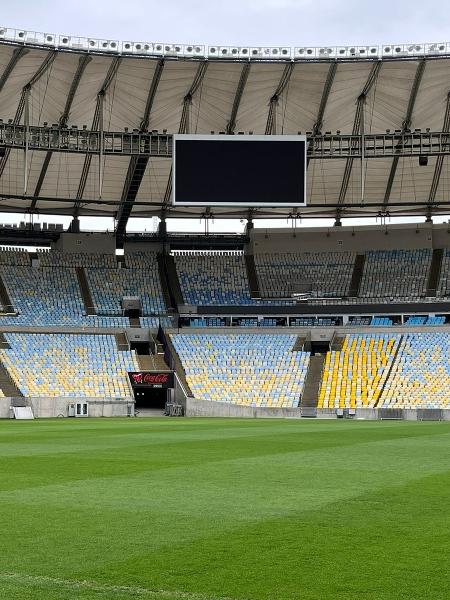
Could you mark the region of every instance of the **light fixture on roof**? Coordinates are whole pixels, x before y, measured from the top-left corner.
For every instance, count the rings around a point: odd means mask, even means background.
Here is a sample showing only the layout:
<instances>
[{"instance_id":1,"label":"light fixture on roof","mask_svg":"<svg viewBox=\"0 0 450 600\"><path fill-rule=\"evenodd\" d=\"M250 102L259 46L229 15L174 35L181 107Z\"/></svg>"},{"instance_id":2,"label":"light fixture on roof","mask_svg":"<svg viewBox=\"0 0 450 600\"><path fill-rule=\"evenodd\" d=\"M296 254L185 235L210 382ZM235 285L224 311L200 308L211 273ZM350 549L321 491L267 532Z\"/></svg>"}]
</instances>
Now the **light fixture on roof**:
<instances>
[{"instance_id":1,"label":"light fixture on roof","mask_svg":"<svg viewBox=\"0 0 450 600\"><path fill-rule=\"evenodd\" d=\"M72 37L64 35L59 37L59 46L67 47L70 46L71 38Z\"/></svg>"}]
</instances>

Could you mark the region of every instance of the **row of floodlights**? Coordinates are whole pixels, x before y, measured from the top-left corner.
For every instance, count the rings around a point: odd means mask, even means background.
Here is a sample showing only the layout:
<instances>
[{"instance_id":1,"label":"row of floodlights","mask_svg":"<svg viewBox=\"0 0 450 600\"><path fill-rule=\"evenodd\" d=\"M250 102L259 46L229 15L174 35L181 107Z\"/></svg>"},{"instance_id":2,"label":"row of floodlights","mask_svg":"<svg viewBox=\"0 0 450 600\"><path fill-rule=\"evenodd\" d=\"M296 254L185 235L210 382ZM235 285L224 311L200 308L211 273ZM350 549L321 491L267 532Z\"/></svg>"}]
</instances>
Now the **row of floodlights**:
<instances>
[{"instance_id":1,"label":"row of floodlights","mask_svg":"<svg viewBox=\"0 0 450 600\"><path fill-rule=\"evenodd\" d=\"M317 47L255 47L213 46L138 42L110 40L59 35L0 27L0 40L19 42L26 44L98 52L160 56L224 58L249 59L316 59L384 57L395 56L399 57L450 54L450 43L411 44L407 45Z\"/></svg>"}]
</instances>

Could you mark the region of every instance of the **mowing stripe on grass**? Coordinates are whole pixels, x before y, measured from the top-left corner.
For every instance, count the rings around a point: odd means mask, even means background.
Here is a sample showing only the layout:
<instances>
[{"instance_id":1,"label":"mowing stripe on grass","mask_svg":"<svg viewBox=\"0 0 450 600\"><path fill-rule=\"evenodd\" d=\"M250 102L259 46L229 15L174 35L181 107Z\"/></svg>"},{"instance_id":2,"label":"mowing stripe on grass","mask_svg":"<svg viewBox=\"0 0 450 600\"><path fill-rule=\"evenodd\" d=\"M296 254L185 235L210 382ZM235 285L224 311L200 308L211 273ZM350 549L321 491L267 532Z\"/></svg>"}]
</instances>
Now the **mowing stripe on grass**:
<instances>
[{"instance_id":1,"label":"mowing stripe on grass","mask_svg":"<svg viewBox=\"0 0 450 600\"><path fill-rule=\"evenodd\" d=\"M10 572L8 573L0 573L0 580L15 582L21 584L42 585L50 587L59 586L70 589L90 590L94 592L117 594L130 594L134 596L138 596L164 598L178 600L239 600L238 598L222 597L196 593L158 589L150 589L141 587L113 585L103 584L98 582L83 580L70 580L45 576L30 575Z\"/></svg>"}]
</instances>

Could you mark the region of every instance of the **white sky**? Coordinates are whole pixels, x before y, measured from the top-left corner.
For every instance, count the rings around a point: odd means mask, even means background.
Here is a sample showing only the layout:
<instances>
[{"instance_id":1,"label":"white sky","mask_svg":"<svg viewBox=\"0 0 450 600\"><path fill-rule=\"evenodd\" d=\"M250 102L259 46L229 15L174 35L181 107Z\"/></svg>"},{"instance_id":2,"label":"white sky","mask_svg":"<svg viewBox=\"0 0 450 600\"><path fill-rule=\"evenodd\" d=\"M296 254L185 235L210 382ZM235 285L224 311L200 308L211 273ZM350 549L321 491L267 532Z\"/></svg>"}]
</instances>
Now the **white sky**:
<instances>
[{"instance_id":1,"label":"white sky","mask_svg":"<svg viewBox=\"0 0 450 600\"><path fill-rule=\"evenodd\" d=\"M379 0L375 2L362 0L133 0L0 0L2 26L52 33L120 40L254 46L290 46L361 45L396 43L450 41L449 18L450 4L443 0L427 2L423 0ZM241 231L245 225L238 221L216 220L210 226L210 231ZM173 220L170 229L204 231L204 223L194 219L190 224L185 220ZM128 230L152 230L154 226L151 219L130 219ZM84 219L82 225L88 228L113 228L112 219ZM21 215L0 215L0 222L17 222L25 218ZM40 222L70 222L69 218L52 218L42 216ZM331 221L307 221L303 225L332 225ZM274 221L275 226L285 226L287 221ZM344 221L348 225L358 224L355 219ZM271 226L267 223L255 222L255 226Z\"/></svg>"}]
</instances>

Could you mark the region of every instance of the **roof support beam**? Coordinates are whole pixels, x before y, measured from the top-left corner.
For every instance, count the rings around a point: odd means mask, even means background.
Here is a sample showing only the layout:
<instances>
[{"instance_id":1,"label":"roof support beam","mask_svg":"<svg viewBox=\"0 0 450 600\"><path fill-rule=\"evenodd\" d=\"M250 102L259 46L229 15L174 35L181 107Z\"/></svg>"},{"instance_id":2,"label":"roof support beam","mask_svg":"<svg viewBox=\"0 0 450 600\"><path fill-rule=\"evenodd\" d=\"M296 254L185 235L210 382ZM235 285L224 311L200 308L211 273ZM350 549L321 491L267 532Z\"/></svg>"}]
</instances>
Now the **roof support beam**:
<instances>
[{"instance_id":1,"label":"roof support beam","mask_svg":"<svg viewBox=\"0 0 450 600\"><path fill-rule=\"evenodd\" d=\"M318 135L321 131L323 122L323 118L328 100L332 87L337 69L338 63L334 62L330 64L327 76L324 86L318 111L317 117L312 129L313 136ZM309 156L307 159L307 164L309 167L310 158Z\"/></svg>"},{"instance_id":2,"label":"roof support beam","mask_svg":"<svg viewBox=\"0 0 450 600\"><path fill-rule=\"evenodd\" d=\"M423 75L426 63L426 62L423 58L418 64L415 76L411 90L405 118L402 123L401 132L403 133L410 128L416 99ZM383 205L387 207L395 178L400 156L394 156L391 167L385 192ZM399 151L401 148L401 142L398 146Z\"/></svg>"},{"instance_id":3,"label":"roof support beam","mask_svg":"<svg viewBox=\"0 0 450 600\"><path fill-rule=\"evenodd\" d=\"M205 61L200 64L198 68L192 84L188 92L183 99L183 108L178 133L182 134L185 133L190 133L189 113L193 97L203 81L207 69L208 63ZM162 213L165 213L165 211L170 202L172 193L172 168L171 166L163 202Z\"/></svg>"},{"instance_id":4,"label":"roof support beam","mask_svg":"<svg viewBox=\"0 0 450 600\"><path fill-rule=\"evenodd\" d=\"M353 135L362 134L364 133L364 106L367 96L377 79L382 63L379 61L373 64L366 83L357 99L356 108L352 132ZM352 157L347 158L343 178L339 195L338 206L344 205L353 165L354 158ZM336 221L340 221L340 216L341 210L338 208L336 212Z\"/></svg>"},{"instance_id":5,"label":"roof support beam","mask_svg":"<svg viewBox=\"0 0 450 600\"><path fill-rule=\"evenodd\" d=\"M444 161L444 155L439 155L436 160L435 168L431 186L429 194L427 211L426 215L428 221L432 216L432 208L435 201L436 195L440 180ZM446 133L450 132L450 92L447 93L446 105L442 130L442 132ZM450 135L445 137L443 141L448 143L450 148Z\"/></svg>"},{"instance_id":6,"label":"roof support beam","mask_svg":"<svg viewBox=\"0 0 450 600\"><path fill-rule=\"evenodd\" d=\"M0 92L1 92L11 73L20 59L30 51L24 47L20 47L15 49L0 78Z\"/></svg>"},{"instance_id":7,"label":"roof support beam","mask_svg":"<svg viewBox=\"0 0 450 600\"><path fill-rule=\"evenodd\" d=\"M227 124L226 131L227 134L230 134L234 133L236 122L237 115L242 97L244 92L250 70L251 64L250 62L246 62L243 66L238 84L236 91L231 113L230 118Z\"/></svg>"},{"instance_id":8,"label":"roof support beam","mask_svg":"<svg viewBox=\"0 0 450 600\"><path fill-rule=\"evenodd\" d=\"M66 128L73 101L81 79L86 67L92 59L90 55L86 54L79 58L78 66L73 78L66 100L64 109L59 119L59 126L62 128ZM45 178L52 155L52 151L47 151L36 186L34 196L29 210L34 211L37 203L37 198L40 194L41 189Z\"/></svg>"},{"instance_id":9,"label":"roof support beam","mask_svg":"<svg viewBox=\"0 0 450 600\"><path fill-rule=\"evenodd\" d=\"M132 156L130 160L119 207L117 214L116 237L121 239L125 234L127 222L133 206L150 157L136 156ZM150 86L144 111L143 117L140 124L140 131L143 132L148 129L152 107L156 93L164 67L164 60L162 59L157 63Z\"/></svg>"},{"instance_id":10,"label":"roof support beam","mask_svg":"<svg viewBox=\"0 0 450 600\"><path fill-rule=\"evenodd\" d=\"M117 56L112 61L102 86L97 95L96 107L95 110L91 130L94 131L98 131L102 116L103 104L103 99L116 75L122 59ZM82 172L76 197L73 215L75 219L78 215L79 210L84 193L87 180L89 173L92 160L92 155L86 155L83 166ZM101 158L99 155L99 168L100 166Z\"/></svg>"},{"instance_id":11,"label":"roof support beam","mask_svg":"<svg viewBox=\"0 0 450 600\"><path fill-rule=\"evenodd\" d=\"M292 62L285 65L281 78L277 87L269 102L269 110L265 132L266 135L277 134L276 111L280 97L290 80L294 67L295 63Z\"/></svg>"},{"instance_id":12,"label":"roof support beam","mask_svg":"<svg viewBox=\"0 0 450 600\"><path fill-rule=\"evenodd\" d=\"M28 100L30 92L33 86L46 72L52 65L57 54L56 50L48 53L46 57L34 75L22 89L22 90L18 106L13 120L13 124L19 124L20 122ZM4 156L0 159L0 178L3 173L10 154L11 148L6 148ZM14 64L16 64L18 58L16 58Z\"/></svg>"}]
</instances>

